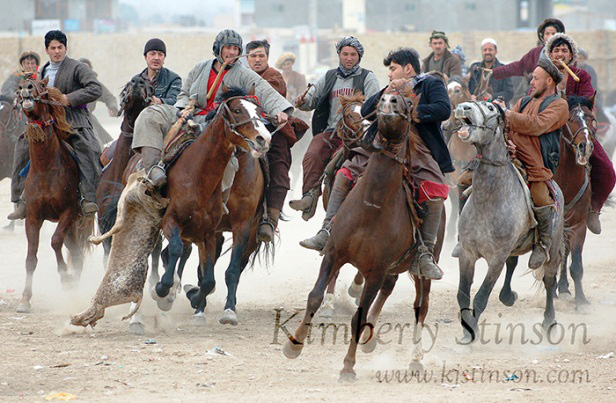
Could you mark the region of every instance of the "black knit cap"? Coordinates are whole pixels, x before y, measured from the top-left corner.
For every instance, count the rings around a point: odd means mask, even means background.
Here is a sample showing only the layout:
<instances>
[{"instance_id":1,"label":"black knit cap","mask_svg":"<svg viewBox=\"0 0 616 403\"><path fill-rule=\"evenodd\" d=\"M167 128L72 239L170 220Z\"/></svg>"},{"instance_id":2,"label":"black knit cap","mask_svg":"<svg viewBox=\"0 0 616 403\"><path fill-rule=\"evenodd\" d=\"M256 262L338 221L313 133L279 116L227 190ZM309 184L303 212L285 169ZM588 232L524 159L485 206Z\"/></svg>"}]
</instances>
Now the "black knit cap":
<instances>
[{"instance_id":1,"label":"black knit cap","mask_svg":"<svg viewBox=\"0 0 616 403\"><path fill-rule=\"evenodd\" d=\"M144 56L150 51L154 50L156 51L160 51L166 55L166 46L164 42L160 39L156 38L152 38L146 42L144 49Z\"/></svg>"}]
</instances>

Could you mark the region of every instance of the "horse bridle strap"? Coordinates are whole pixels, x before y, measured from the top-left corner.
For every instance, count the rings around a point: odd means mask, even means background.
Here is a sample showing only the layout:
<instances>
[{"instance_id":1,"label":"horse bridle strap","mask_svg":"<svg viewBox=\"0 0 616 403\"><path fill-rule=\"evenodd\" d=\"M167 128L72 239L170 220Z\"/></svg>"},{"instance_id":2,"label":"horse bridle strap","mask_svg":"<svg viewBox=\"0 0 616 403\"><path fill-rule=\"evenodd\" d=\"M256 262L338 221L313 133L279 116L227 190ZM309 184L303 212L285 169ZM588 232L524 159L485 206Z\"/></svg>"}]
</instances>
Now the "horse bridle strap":
<instances>
[{"instance_id":1,"label":"horse bridle strap","mask_svg":"<svg viewBox=\"0 0 616 403\"><path fill-rule=\"evenodd\" d=\"M578 128L574 133L569 124L571 120L571 118L566 122L565 126L570 134L571 134L571 139L567 138L567 136L563 135L563 139L564 139L566 143L573 147L575 147L574 143L573 142L579 133L584 130L589 130L589 132L593 138L595 137L595 133L585 124ZM574 110L574 112L577 111L583 112L580 106L578 104ZM584 119L582 119L585 123L586 123ZM585 114L584 116L589 116Z\"/></svg>"},{"instance_id":2,"label":"horse bridle strap","mask_svg":"<svg viewBox=\"0 0 616 403\"><path fill-rule=\"evenodd\" d=\"M54 121L54 119L52 118L50 119L45 121L33 120L29 120L28 123L37 125L42 129L44 129L46 127L53 125Z\"/></svg>"}]
</instances>

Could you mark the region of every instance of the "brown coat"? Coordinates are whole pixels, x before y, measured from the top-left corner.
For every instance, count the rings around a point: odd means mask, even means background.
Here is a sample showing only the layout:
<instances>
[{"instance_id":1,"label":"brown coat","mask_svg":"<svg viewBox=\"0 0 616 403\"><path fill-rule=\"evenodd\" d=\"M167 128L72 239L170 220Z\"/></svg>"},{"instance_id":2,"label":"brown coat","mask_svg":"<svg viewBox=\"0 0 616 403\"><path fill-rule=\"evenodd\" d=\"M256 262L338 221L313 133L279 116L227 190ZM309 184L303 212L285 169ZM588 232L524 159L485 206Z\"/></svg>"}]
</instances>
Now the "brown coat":
<instances>
[{"instance_id":1,"label":"brown coat","mask_svg":"<svg viewBox=\"0 0 616 403\"><path fill-rule=\"evenodd\" d=\"M552 178L552 172L545 167L542 156L539 136L545 133L551 132L564 126L569 117L568 106L567 102L561 98L554 101L544 110L540 113L538 112L541 104L545 97L540 98L533 98L520 114L519 111L522 99L516 103L508 120L510 125L510 130L509 137L516 146L516 155L526 167L529 182L540 182L548 180Z\"/></svg>"},{"instance_id":2,"label":"brown coat","mask_svg":"<svg viewBox=\"0 0 616 403\"><path fill-rule=\"evenodd\" d=\"M301 137L308 130L309 126L300 119L290 116L289 119L289 123L280 130L280 133L286 137L290 147L297 142L298 137ZM259 75L265 80L279 93L286 98L287 92L287 87L282 74L272 67L269 67Z\"/></svg>"},{"instance_id":3,"label":"brown coat","mask_svg":"<svg viewBox=\"0 0 616 403\"><path fill-rule=\"evenodd\" d=\"M287 85L287 99L292 103L294 103L296 98L304 92L306 88L307 84L306 79L304 75L300 73L295 71L291 71L285 78Z\"/></svg>"},{"instance_id":4,"label":"brown coat","mask_svg":"<svg viewBox=\"0 0 616 403\"><path fill-rule=\"evenodd\" d=\"M460 60L452 54L449 50L445 50L445 54L443 56L442 69L443 70L439 72L446 74L449 79L455 76L462 76L462 66ZM423 64L422 71L427 74L428 63L434 56L433 51L428 57L423 60Z\"/></svg>"}]
</instances>

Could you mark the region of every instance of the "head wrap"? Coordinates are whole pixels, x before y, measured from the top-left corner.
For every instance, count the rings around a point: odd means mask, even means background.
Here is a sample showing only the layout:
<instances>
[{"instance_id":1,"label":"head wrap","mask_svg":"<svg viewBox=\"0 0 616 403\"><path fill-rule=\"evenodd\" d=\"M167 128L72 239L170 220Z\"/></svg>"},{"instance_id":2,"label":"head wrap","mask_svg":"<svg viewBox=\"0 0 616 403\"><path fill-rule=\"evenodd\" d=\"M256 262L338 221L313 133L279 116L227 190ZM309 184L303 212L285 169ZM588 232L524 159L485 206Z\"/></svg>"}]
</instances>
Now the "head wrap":
<instances>
[{"instance_id":1,"label":"head wrap","mask_svg":"<svg viewBox=\"0 0 616 403\"><path fill-rule=\"evenodd\" d=\"M296 55L290 52L285 52L278 58L275 64L276 69L281 69L283 64L287 61L291 61L293 65L296 61Z\"/></svg>"},{"instance_id":2,"label":"head wrap","mask_svg":"<svg viewBox=\"0 0 616 403\"><path fill-rule=\"evenodd\" d=\"M448 47L449 47L448 37L447 37L445 33L446 32L433 30L429 40L430 42L434 39L443 39Z\"/></svg>"},{"instance_id":3,"label":"head wrap","mask_svg":"<svg viewBox=\"0 0 616 403\"><path fill-rule=\"evenodd\" d=\"M160 39L156 38L152 38L146 42L144 49L144 56L150 51L159 51L166 55L166 46L164 42Z\"/></svg>"},{"instance_id":4,"label":"head wrap","mask_svg":"<svg viewBox=\"0 0 616 403\"><path fill-rule=\"evenodd\" d=\"M495 39L488 37L483 39L480 46L481 48L486 44L493 44L495 48L497 48L497 44L495 40Z\"/></svg>"},{"instance_id":5,"label":"head wrap","mask_svg":"<svg viewBox=\"0 0 616 403\"><path fill-rule=\"evenodd\" d=\"M20 54L19 59L19 64L20 64L26 59L31 58L35 59L37 66L40 65L40 57L36 52L32 51L25 51Z\"/></svg>"},{"instance_id":6,"label":"head wrap","mask_svg":"<svg viewBox=\"0 0 616 403\"><path fill-rule=\"evenodd\" d=\"M555 42L559 39L562 39L568 43L572 54L571 61L570 59L569 64L573 64L577 60L578 56L578 48L576 42L568 35L564 33L556 33L549 38L546 43L544 50L545 54L549 59L549 55L555 46Z\"/></svg>"},{"instance_id":7,"label":"head wrap","mask_svg":"<svg viewBox=\"0 0 616 403\"><path fill-rule=\"evenodd\" d=\"M562 81L563 77L563 76L555 65L550 61L544 58L540 58L538 61L538 67L540 67L544 70L552 77L556 84L560 83Z\"/></svg>"},{"instance_id":8,"label":"head wrap","mask_svg":"<svg viewBox=\"0 0 616 403\"><path fill-rule=\"evenodd\" d=\"M360 62L364 54L364 47L358 39L353 36L347 36L342 38L336 43L336 47L337 53L340 53L343 47L348 46L354 47L357 51L359 55Z\"/></svg>"},{"instance_id":9,"label":"head wrap","mask_svg":"<svg viewBox=\"0 0 616 403\"><path fill-rule=\"evenodd\" d=\"M458 45L450 51L452 52L450 53L458 55L462 61L465 61L466 59L465 55L460 45Z\"/></svg>"}]
</instances>

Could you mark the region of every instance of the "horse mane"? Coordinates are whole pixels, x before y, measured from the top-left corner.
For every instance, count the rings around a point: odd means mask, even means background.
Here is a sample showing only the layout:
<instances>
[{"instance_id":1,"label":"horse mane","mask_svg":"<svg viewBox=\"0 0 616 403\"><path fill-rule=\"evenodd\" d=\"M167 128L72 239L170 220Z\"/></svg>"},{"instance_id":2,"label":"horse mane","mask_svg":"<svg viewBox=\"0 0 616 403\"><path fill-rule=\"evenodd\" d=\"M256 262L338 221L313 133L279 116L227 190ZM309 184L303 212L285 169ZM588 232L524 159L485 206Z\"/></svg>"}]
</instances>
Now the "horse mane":
<instances>
[{"instance_id":1,"label":"horse mane","mask_svg":"<svg viewBox=\"0 0 616 403\"><path fill-rule=\"evenodd\" d=\"M460 84L464 90L469 91L468 84L462 80L459 76L454 76L447 81L446 84L447 85L453 82Z\"/></svg>"},{"instance_id":2,"label":"horse mane","mask_svg":"<svg viewBox=\"0 0 616 403\"><path fill-rule=\"evenodd\" d=\"M233 97L244 96L248 95L247 91L239 87L228 87L227 90L218 95L214 100L220 104L228 99ZM211 121L215 117L218 112L219 106L217 108L211 111L206 115L205 120L207 122Z\"/></svg>"},{"instance_id":3,"label":"horse mane","mask_svg":"<svg viewBox=\"0 0 616 403\"><path fill-rule=\"evenodd\" d=\"M47 87L48 92L50 100L54 102L53 104L49 104L50 113L54 121L53 126L55 128L56 132L60 139L66 141L71 134L74 134L74 130L68 122L66 118L66 114L65 107L60 105L61 99L63 94L57 88L53 87Z\"/></svg>"},{"instance_id":4,"label":"horse mane","mask_svg":"<svg viewBox=\"0 0 616 403\"><path fill-rule=\"evenodd\" d=\"M572 95L574 96L568 96L567 99L569 110L571 110L575 107L579 105L586 107L590 110L592 111L592 110L594 106L592 102L587 98L583 96L578 96Z\"/></svg>"},{"instance_id":5,"label":"horse mane","mask_svg":"<svg viewBox=\"0 0 616 403\"><path fill-rule=\"evenodd\" d=\"M338 112L339 113L341 113L346 107L348 105L352 103L364 103L366 98L364 94L359 90L355 90L353 94L352 95L344 96L340 97L340 100L341 106Z\"/></svg>"}]
</instances>

